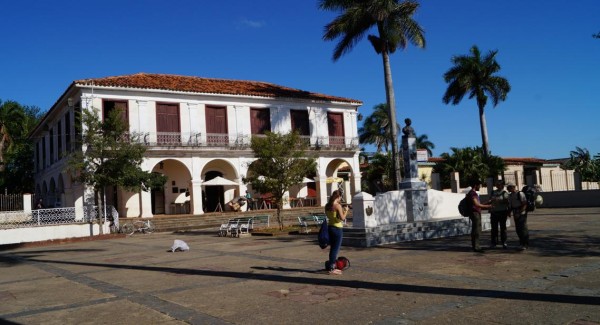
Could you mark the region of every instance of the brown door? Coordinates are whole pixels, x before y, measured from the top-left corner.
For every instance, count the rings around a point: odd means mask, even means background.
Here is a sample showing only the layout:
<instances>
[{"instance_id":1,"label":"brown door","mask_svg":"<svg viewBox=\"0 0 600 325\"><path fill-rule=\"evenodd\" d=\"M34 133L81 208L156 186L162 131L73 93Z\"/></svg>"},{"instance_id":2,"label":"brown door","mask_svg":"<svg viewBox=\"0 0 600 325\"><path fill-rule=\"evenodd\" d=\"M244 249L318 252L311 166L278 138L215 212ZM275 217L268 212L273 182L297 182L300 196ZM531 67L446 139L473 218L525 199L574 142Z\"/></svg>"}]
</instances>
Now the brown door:
<instances>
[{"instance_id":1,"label":"brown door","mask_svg":"<svg viewBox=\"0 0 600 325\"><path fill-rule=\"evenodd\" d=\"M328 121L329 141L329 145L340 146L344 145L344 134L343 113L334 113L328 112Z\"/></svg>"},{"instance_id":2,"label":"brown door","mask_svg":"<svg viewBox=\"0 0 600 325\"><path fill-rule=\"evenodd\" d=\"M292 129L298 132L302 136L310 136L309 119L308 111L300 110L291 110L290 113Z\"/></svg>"},{"instance_id":3,"label":"brown door","mask_svg":"<svg viewBox=\"0 0 600 325\"><path fill-rule=\"evenodd\" d=\"M268 131L271 131L270 116L270 111L268 108L264 109L257 109L253 108L250 110L251 120L251 132L253 135L260 134L264 134Z\"/></svg>"},{"instance_id":4,"label":"brown door","mask_svg":"<svg viewBox=\"0 0 600 325\"><path fill-rule=\"evenodd\" d=\"M207 145L224 145L228 144L227 112L226 107L210 106L206 106L205 113L206 118L207 138Z\"/></svg>"},{"instance_id":5,"label":"brown door","mask_svg":"<svg viewBox=\"0 0 600 325\"><path fill-rule=\"evenodd\" d=\"M157 142L160 144L181 144L180 131L179 104L172 104L158 103L156 108L157 126Z\"/></svg>"}]
</instances>

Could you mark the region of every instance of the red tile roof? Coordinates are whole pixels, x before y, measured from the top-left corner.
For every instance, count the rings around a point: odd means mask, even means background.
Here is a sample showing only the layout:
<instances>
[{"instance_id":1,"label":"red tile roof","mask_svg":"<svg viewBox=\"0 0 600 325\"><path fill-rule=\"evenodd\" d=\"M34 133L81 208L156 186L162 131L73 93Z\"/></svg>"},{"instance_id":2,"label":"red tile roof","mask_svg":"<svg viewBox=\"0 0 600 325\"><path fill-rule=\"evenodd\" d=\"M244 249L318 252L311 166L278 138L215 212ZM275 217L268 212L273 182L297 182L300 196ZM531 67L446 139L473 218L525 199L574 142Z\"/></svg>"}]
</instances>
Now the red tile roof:
<instances>
[{"instance_id":1,"label":"red tile roof","mask_svg":"<svg viewBox=\"0 0 600 325\"><path fill-rule=\"evenodd\" d=\"M88 79L83 79L74 81L75 84L81 86L99 86L123 88L144 89L153 89L196 93L211 94L220 94L264 97L271 98L295 98L320 101L350 103L361 105L363 102L354 99L332 96L286 87L264 82L220 79L203 78L190 76L185 76L162 74L157 74L137 73L139 74Z\"/></svg>"}]
</instances>

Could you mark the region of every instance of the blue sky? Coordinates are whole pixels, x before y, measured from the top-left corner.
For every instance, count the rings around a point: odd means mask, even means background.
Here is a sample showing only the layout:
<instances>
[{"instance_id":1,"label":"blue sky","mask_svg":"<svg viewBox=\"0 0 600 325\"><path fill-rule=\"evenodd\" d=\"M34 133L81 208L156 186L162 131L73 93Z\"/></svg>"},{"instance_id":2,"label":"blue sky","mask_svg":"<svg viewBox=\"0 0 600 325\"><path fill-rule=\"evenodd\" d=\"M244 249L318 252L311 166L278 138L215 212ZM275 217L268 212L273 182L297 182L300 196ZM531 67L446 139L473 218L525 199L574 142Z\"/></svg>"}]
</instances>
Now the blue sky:
<instances>
[{"instance_id":1,"label":"blue sky","mask_svg":"<svg viewBox=\"0 0 600 325\"><path fill-rule=\"evenodd\" d=\"M38 106L43 110L48 110L73 80L144 72L187 75L205 77L264 81L301 89L362 100L364 104L358 111L368 116L375 105L385 102L382 63L365 38L354 50L334 63L331 58L335 43L322 41L323 28L337 13L319 11L316 1L263 0L203 2L192 0L165 1L161 0L43 1L3 1L0 22L0 99ZM577 146L589 149L592 154L600 153L600 40L591 37L600 31L600 0L560 1L556 0L508 1L453 0L449 1L422 1L415 18L426 31L427 48L410 47L393 55L391 61L399 122L410 116L417 134L426 134L435 145L434 155L438 156L452 147L481 146L481 140L476 103L466 98L458 106L444 105L441 99L447 86L441 75L451 67L451 56L467 54L472 45L478 45L482 52L497 49L501 75L508 79L512 87L507 99L495 108L488 104L486 111L490 148L493 154L505 157L534 157L548 159L566 157Z\"/></svg>"}]
</instances>

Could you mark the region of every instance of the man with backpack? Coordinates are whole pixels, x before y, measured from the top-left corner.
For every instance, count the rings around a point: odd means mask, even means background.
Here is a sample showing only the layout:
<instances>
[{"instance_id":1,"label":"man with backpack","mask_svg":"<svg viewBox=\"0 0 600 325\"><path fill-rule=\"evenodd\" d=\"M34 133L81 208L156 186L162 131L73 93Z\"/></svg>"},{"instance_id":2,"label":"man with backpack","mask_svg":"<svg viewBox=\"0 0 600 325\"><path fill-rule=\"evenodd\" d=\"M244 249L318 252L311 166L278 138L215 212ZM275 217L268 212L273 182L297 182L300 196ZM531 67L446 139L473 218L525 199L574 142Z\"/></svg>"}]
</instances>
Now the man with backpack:
<instances>
[{"instance_id":1,"label":"man with backpack","mask_svg":"<svg viewBox=\"0 0 600 325\"><path fill-rule=\"evenodd\" d=\"M490 200L492 207L490 210L491 214L491 248L496 247L498 239L498 228L500 228L500 237L503 248L507 249L507 232L506 223L509 212L509 193L504 188L504 181L500 180L496 180L496 189L492 191Z\"/></svg>"},{"instance_id":2,"label":"man with backpack","mask_svg":"<svg viewBox=\"0 0 600 325\"><path fill-rule=\"evenodd\" d=\"M482 231L481 216L481 210L491 208L491 205L481 204L479 196L477 192L480 190L481 185L481 181L477 179L470 182L471 189L466 196L469 197L471 205L471 214L468 216L471 220L472 225L471 234L471 241L472 247L474 252L482 253L483 251L480 246L479 241L480 236Z\"/></svg>"},{"instance_id":3,"label":"man with backpack","mask_svg":"<svg viewBox=\"0 0 600 325\"><path fill-rule=\"evenodd\" d=\"M513 217L520 245L519 250L527 250L529 245L529 236L527 224L527 199L524 193L517 190L514 183L508 183L507 188L510 193L509 201L510 213Z\"/></svg>"}]
</instances>

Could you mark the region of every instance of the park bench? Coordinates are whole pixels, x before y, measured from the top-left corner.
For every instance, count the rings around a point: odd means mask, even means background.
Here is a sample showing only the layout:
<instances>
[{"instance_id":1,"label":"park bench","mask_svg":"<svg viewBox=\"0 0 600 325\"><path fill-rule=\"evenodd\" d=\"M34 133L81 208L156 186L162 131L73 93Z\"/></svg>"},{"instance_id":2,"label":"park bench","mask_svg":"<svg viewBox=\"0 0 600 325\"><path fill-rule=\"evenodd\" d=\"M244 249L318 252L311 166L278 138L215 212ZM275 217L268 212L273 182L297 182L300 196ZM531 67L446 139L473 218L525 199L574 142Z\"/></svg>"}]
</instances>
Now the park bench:
<instances>
[{"instance_id":1,"label":"park bench","mask_svg":"<svg viewBox=\"0 0 600 325\"><path fill-rule=\"evenodd\" d=\"M232 228L231 231L231 237L239 237L243 234L249 234L249 232L253 227L253 221L254 223L253 217L244 217L240 218L236 218L232 220L237 221L237 226Z\"/></svg>"},{"instance_id":2,"label":"park bench","mask_svg":"<svg viewBox=\"0 0 600 325\"><path fill-rule=\"evenodd\" d=\"M233 229L238 227L238 221L235 219L229 219L227 223L221 224L218 232L218 236L221 237L231 236Z\"/></svg>"},{"instance_id":3,"label":"park bench","mask_svg":"<svg viewBox=\"0 0 600 325\"><path fill-rule=\"evenodd\" d=\"M318 228L323 222L327 217L323 214L311 214L313 215L305 216L299 216L298 219L302 234L303 233L307 233L311 232L312 228Z\"/></svg>"},{"instance_id":4,"label":"park bench","mask_svg":"<svg viewBox=\"0 0 600 325\"><path fill-rule=\"evenodd\" d=\"M252 217L252 224L250 229L259 228L269 228L270 226L270 216L268 215L259 215L261 216L256 216Z\"/></svg>"}]
</instances>

